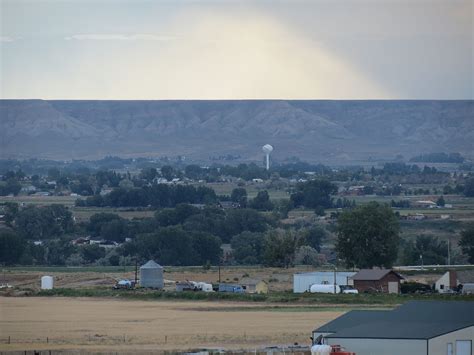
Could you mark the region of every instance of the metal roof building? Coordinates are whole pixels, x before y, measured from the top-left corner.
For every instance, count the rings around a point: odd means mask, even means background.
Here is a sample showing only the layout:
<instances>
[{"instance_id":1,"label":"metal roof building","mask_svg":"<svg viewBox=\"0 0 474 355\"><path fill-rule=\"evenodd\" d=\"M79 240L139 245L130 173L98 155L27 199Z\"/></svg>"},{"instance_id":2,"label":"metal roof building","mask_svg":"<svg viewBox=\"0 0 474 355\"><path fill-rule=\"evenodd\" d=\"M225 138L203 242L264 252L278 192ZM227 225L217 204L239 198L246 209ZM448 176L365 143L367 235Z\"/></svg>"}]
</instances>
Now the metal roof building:
<instances>
[{"instance_id":1,"label":"metal roof building","mask_svg":"<svg viewBox=\"0 0 474 355\"><path fill-rule=\"evenodd\" d=\"M403 305L391 311L351 311L313 331L313 337L324 336L326 343L332 345L339 344L359 354L374 355L472 355L472 344L474 340L474 302L460 301L414 301Z\"/></svg>"},{"instance_id":2,"label":"metal roof building","mask_svg":"<svg viewBox=\"0 0 474 355\"><path fill-rule=\"evenodd\" d=\"M334 278L336 278L336 284L340 286L341 285L348 285L349 280L352 276L356 274L355 272L341 272L327 271L318 272L298 273L293 275L293 293L300 293L309 292L311 285L316 284L334 284Z\"/></svg>"}]
</instances>

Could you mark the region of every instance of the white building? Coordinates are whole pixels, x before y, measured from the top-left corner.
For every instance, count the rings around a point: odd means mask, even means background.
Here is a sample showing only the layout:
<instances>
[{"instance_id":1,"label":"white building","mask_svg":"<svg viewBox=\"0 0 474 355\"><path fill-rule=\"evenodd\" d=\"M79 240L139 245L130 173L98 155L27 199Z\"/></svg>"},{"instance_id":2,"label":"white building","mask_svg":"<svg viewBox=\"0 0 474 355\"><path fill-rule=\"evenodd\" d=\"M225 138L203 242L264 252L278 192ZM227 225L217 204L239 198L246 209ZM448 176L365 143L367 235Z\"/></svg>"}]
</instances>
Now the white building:
<instances>
[{"instance_id":1,"label":"white building","mask_svg":"<svg viewBox=\"0 0 474 355\"><path fill-rule=\"evenodd\" d=\"M465 289L473 287L470 285L474 285L474 270L464 270L458 271L454 270L450 270L441 276L435 283L435 290L440 293L448 293L462 285L464 290L464 286L468 286Z\"/></svg>"},{"instance_id":2,"label":"white building","mask_svg":"<svg viewBox=\"0 0 474 355\"><path fill-rule=\"evenodd\" d=\"M474 340L474 303L467 301L412 301L390 311L351 311L313 331L314 340L321 335L325 344L334 345L341 345L349 351L362 355L472 355L472 344Z\"/></svg>"},{"instance_id":3,"label":"white building","mask_svg":"<svg viewBox=\"0 0 474 355\"><path fill-rule=\"evenodd\" d=\"M352 285L352 281L348 279L357 273L353 272L344 272L327 271L323 272L316 272L300 273L294 274L293 279L293 293L300 293L309 292L311 285L316 284L329 284L333 285L336 278L336 285L343 286L348 285Z\"/></svg>"}]
</instances>

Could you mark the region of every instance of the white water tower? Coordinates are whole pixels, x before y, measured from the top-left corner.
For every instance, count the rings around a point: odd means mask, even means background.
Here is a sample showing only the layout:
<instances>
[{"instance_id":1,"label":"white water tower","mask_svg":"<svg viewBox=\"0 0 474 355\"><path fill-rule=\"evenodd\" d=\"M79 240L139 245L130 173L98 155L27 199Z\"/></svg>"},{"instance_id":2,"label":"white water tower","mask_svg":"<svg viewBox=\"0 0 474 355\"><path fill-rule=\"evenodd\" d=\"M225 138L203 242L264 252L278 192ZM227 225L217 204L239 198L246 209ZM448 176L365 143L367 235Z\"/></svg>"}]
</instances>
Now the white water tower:
<instances>
[{"instance_id":1,"label":"white water tower","mask_svg":"<svg viewBox=\"0 0 474 355\"><path fill-rule=\"evenodd\" d=\"M270 159L269 161L270 154L273 150L273 147L269 144L265 144L262 148L263 152L266 154L266 169L269 170L270 164Z\"/></svg>"}]
</instances>

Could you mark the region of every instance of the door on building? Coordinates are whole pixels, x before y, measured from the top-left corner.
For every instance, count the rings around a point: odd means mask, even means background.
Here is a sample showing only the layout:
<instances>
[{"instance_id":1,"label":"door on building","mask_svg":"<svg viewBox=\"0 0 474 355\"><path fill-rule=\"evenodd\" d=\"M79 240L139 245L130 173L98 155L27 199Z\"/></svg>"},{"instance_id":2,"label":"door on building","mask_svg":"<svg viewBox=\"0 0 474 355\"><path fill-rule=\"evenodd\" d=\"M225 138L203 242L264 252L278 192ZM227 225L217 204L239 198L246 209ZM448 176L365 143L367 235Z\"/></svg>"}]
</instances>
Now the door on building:
<instances>
[{"instance_id":1,"label":"door on building","mask_svg":"<svg viewBox=\"0 0 474 355\"><path fill-rule=\"evenodd\" d=\"M399 293L399 283L397 282L388 282L388 293Z\"/></svg>"},{"instance_id":2,"label":"door on building","mask_svg":"<svg viewBox=\"0 0 474 355\"><path fill-rule=\"evenodd\" d=\"M472 355L472 341L470 340L458 340L460 341L456 341L456 355Z\"/></svg>"},{"instance_id":3,"label":"door on building","mask_svg":"<svg viewBox=\"0 0 474 355\"><path fill-rule=\"evenodd\" d=\"M453 350L453 343L448 343L447 346L447 355L454 355Z\"/></svg>"}]
</instances>

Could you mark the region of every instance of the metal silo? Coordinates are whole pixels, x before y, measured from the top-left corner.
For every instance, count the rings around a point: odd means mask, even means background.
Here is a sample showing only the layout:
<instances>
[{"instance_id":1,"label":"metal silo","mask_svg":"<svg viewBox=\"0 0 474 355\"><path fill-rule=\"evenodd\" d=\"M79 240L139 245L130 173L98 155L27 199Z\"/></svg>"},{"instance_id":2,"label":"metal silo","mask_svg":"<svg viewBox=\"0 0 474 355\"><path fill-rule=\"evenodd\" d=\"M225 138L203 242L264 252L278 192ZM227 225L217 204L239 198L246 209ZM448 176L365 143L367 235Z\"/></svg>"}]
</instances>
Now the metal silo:
<instances>
[{"instance_id":1,"label":"metal silo","mask_svg":"<svg viewBox=\"0 0 474 355\"><path fill-rule=\"evenodd\" d=\"M164 284L163 279L163 267L158 264L152 260L150 260L145 264L140 267L140 286L142 287L162 289Z\"/></svg>"}]
</instances>

